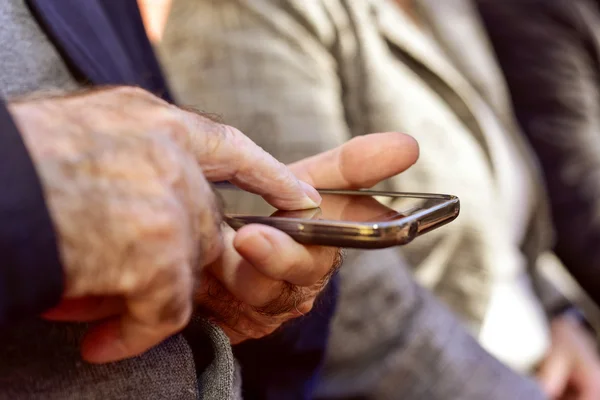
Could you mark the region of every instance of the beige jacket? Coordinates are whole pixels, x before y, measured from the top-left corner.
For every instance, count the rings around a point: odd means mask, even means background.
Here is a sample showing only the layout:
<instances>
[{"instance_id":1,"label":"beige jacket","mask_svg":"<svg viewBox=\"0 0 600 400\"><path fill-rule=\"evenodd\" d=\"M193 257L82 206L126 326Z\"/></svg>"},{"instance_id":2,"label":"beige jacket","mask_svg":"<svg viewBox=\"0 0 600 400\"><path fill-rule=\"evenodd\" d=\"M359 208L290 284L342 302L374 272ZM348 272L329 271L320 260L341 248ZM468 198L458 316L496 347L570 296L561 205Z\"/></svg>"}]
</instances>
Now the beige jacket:
<instances>
[{"instance_id":1,"label":"beige jacket","mask_svg":"<svg viewBox=\"0 0 600 400\"><path fill-rule=\"evenodd\" d=\"M503 257L520 257L533 282L538 282L536 269L539 257L549 246L550 235L545 198L534 159L514 125L504 83L469 0L418 0L419 7L432 39L425 41L410 28L411 21L389 0L176 0L159 53L179 102L219 114L285 163L326 150L367 132L402 131L415 135L421 145L421 160L411 170L385 183L389 190L456 193L461 198L462 210L459 220L400 249L387 250L387 257L356 255L348 260L344 269L340 315L357 308L349 304L365 301L357 290L365 279L365 268L378 271L381 281L394 274L400 263L408 262L421 283L430 288L465 320L473 333L478 334L485 318L495 279L520 272L503 270ZM510 197L512 180L503 174L503 166L512 162L519 163L526 198L518 205L503 200ZM545 284L539 292L547 306L555 306L563 298ZM504 132L505 150L501 153L493 130ZM373 308L364 313L381 313L381 302L373 301ZM332 339L332 354L344 353ZM384 296L375 289L367 297Z\"/></svg>"}]
</instances>

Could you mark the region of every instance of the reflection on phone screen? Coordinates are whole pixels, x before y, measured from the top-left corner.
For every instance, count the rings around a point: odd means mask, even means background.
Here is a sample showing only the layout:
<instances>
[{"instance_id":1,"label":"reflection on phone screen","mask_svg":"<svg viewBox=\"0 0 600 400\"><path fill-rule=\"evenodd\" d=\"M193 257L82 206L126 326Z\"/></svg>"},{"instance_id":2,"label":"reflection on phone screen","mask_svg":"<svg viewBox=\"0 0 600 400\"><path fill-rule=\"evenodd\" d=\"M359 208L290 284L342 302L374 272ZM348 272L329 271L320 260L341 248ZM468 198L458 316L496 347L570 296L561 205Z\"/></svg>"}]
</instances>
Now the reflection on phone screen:
<instances>
[{"instance_id":1,"label":"reflection on phone screen","mask_svg":"<svg viewBox=\"0 0 600 400\"><path fill-rule=\"evenodd\" d=\"M225 214L232 217L237 216L259 216L285 218L338 221L367 222L384 222L397 220L419 212L425 208L431 208L436 202L441 203L446 199L439 199L412 197L382 196L374 196L362 194L358 191L351 194L339 194L321 193L323 199L320 208L306 210L286 211L275 209L259 196L229 186L219 187L218 191L224 202Z\"/></svg>"}]
</instances>

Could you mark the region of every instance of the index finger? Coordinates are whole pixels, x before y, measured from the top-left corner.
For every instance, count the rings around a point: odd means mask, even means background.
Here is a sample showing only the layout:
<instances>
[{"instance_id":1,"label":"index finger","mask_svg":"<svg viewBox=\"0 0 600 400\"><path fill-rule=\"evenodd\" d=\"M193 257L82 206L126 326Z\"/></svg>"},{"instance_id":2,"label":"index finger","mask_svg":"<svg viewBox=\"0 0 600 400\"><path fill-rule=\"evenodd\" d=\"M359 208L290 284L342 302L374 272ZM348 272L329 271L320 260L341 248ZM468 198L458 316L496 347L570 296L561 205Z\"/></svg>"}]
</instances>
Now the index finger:
<instances>
[{"instance_id":1,"label":"index finger","mask_svg":"<svg viewBox=\"0 0 600 400\"><path fill-rule=\"evenodd\" d=\"M383 180L396 175L412 166L418 158L419 150L416 140L408 135L400 133L379 133L357 137L334 149L300 161L289 166L293 173L300 179L319 189L338 189L369 188Z\"/></svg>"},{"instance_id":2,"label":"index finger","mask_svg":"<svg viewBox=\"0 0 600 400\"><path fill-rule=\"evenodd\" d=\"M312 186L299 180L289 169L253 142L236 128L215 122L206 117L186 110L186 120L189 130L189 140L190 148L200 165L207 179L214 182L227 180L239 187L253 193L260 195L272 205L279 209L292 210L313 208L318 207L321 201L321 196Z\"/></svg>"}]
</instances>

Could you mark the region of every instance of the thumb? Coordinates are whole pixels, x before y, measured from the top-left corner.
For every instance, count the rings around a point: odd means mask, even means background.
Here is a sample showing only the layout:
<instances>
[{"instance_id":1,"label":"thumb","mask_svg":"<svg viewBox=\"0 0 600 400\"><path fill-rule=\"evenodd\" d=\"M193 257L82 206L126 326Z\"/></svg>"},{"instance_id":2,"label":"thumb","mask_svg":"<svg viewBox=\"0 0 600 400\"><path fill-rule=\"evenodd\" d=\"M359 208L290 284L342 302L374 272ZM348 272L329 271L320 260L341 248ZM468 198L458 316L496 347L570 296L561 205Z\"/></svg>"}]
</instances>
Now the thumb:
<instances>
[{"instance_id":1,"label":"thumb","mask_svg":"<svg viewBox=\"0 0 600 400\"><path fill-rule=\"evenodd\" d=\"M357 137L336 148L290 165L292 172L300 179L315 187L322 189L338 189L369 188L383 180L399 174L410 167L418 160L419 148L415 139L405 134L392 132L386 133L371 134Z\"/></svg>"}]
</instances>

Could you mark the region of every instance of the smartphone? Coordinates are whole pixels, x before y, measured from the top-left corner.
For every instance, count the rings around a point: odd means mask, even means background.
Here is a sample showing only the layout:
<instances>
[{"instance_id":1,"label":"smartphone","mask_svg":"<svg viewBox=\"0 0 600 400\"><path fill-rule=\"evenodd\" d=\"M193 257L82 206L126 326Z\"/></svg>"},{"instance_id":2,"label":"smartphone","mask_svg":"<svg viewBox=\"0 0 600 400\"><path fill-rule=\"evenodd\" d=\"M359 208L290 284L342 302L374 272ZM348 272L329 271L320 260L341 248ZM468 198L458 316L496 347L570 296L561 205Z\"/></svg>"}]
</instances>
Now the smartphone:
<instances>
[{"instance_id":1,"label":"smartphone","mask_svg":"<svg viewBox=\"0 0 600 400\"><path fill-rule=\"evenodd\" d=\"M439 194L403 193L363 190L354 191L319 189L323 199L320 208L294 211L283 211L275 209L259 196L239 189L229 184L220 184L215 186L224 203L225 222L236 230L248 224L265 224L276 228L288 234L296 241L304 244L367 249L385 248L407 244L417 237L440 227L456 219L459 214L460 202L456 196Z\"/></svg>"}]
</instances>

